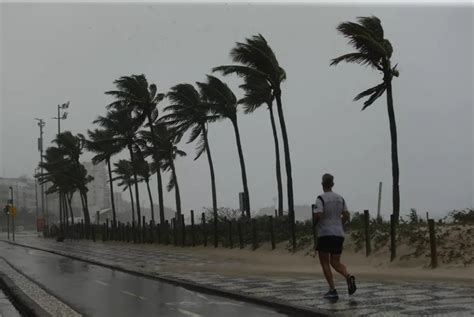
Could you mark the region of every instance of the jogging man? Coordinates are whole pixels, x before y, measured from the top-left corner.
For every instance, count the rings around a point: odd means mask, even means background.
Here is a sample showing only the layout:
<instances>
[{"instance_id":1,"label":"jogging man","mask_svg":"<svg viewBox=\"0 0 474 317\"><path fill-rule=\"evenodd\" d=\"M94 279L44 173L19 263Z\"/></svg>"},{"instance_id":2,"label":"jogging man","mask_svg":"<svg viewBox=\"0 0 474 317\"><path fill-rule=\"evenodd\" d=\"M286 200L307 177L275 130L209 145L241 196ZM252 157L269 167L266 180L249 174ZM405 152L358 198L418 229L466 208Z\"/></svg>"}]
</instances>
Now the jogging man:
<instances>
[{"instance_id":1,"label":"jogging man","mask_svg":"<svg viewBox=\"0 0 474 317\"><path fill-rule=\"evenodd\" d=\"M338 294L335 288L331 267L346 278L349 295L352 295L356 290L355 278L347 272L345 265L340 262L344 239L343 223L347 222L350 216L345 202L343 197L333 192L332 188L334 185L334 177L329 174L324 174L322 178L322 185L324 193L317 197L313 216L317 222L318 230L317 248L321 266L330 289L323 297L334 300L338 299Z\"/></svg>"}]
</instances>

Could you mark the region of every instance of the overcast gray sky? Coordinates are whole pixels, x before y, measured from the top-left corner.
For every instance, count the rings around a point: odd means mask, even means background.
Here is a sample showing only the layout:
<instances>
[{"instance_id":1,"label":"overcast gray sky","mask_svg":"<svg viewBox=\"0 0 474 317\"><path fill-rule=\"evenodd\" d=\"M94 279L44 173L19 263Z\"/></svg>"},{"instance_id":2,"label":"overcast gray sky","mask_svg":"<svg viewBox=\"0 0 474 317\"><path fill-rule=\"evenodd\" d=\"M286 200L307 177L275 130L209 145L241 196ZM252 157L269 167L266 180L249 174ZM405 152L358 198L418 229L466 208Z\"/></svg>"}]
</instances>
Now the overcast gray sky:
<instances>
[{"instance_id":1,"label":"overcast gray sky","mask_svg":"<svg viewBox=\"0 0 474 317\"><path fill-rule=\"evenodd\" d=\"M384 182L382 208L385 216L391 212L391 185L390 137L385 97L361 113L362 103L351 101L357 93L380 82L382 76L373 70L355 65L328 66L330 59L353 50L335 29L338 23L361 16L377 15L382 21L386 36L394 46L393 63L399 63L400 77L394 80L393 87L399 142L401 205L402 213L412 208L440 215L449 210L473 206L473 119L473 7L397 6L251 5L77 4L1 4L0 88L1 100L0 172L3 177L15 177L25 174L31 175L39 159L36 142L39 132L34 117L46 119L45 139L50 142L56 131L55 113L57 104L70 100L69 118L62 122L63 129L84 133L93 126L91 122L105 111L104 106L111 101L103 92L113 88L113 80L123 75L144 73L163 93L177 83L203 81L213 66L231 63L228 54L234 43L257 33L264 35L276 53L280 63L286 70L288 79L283 85L283 102L290 143L296 204L311 204L320 190L320 175L326 171L335 174L336 191L343 195L352 210L376 210L378 182ZM248 176L251 203L254 209L272 205L276 192L274 169L274 151L268 112L263 108L250 115L240 114L239 120ZM224 121L210 126L210 143L215 165L219 206L238 207L237 193L241 190L241 177L234 135L230 122ZM177 162L183 209L189 210L211 205L209 170L205 156L194 162L194 145L180 144L189 155ZM239 79L225 77L239 98L242 94L238 89ZM174 207L173 192L165 195L166 206ZM141 199L148 204L144 190Z\"/></svg>"}]
</instances>

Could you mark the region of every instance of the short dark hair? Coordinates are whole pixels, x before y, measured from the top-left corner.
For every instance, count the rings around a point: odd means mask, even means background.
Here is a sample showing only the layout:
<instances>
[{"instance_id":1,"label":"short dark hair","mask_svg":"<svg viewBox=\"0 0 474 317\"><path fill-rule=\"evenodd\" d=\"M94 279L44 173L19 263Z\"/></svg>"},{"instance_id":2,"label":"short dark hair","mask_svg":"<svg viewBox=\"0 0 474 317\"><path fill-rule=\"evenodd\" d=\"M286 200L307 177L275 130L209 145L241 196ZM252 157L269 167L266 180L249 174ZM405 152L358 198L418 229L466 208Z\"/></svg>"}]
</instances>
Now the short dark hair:
<instances>
[{"instance_id":1,"label":"short dark hair","mask_svg":"<svg viewBox=\"0 0 474 317\"><path fill-rule=\"evenodd\" d=\"M325 188L332 187L334 184L334 179L333 175L327 173L322 176L322 183L323 187L327 187Z\"/></svg>"}]
</instances>

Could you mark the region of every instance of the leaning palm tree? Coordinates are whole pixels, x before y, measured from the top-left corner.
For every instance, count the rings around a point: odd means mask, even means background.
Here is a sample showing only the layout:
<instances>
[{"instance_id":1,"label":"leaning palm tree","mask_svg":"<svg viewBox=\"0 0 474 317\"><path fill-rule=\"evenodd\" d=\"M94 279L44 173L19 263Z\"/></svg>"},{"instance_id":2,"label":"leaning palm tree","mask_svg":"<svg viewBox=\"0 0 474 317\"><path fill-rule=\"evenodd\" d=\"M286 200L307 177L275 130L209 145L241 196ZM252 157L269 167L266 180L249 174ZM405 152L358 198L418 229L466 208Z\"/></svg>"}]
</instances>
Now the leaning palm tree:
<instances>
[{"instance_id":1,"label":"leaning palm tree","mask_svg":"<svg viewBox=\"0 0 474 317\"><path fill-rule=\"evenodd\" d=\"M212 71L219 71L226 75L231 74L235 74L245 79L250 78L255 76L264 78L267 83L271 88L272 93L276 101L278 114L283 140L285 159L285 164L287 179L288 211L290 218L290 230L292 234L293 246L294 251L296 248L296 241L294 227L294 212L293 184L289 144L281 97L281 84L286 78L286 74L283 68L279 64L273 51L263 36L260 34L246 39L245 43L237 42L235 47L231 50L230 55L232 59L238 65L228 65L216 67Z\"/></svg>"},{"instance_id":2,"label":"leaning palm tree","mask_svg":"<svg viewBox=\"0 0 474 317\"><path fill-rule=\"evenodd\" d=\"M283 214L283 195L281 175L279 144L273 108L273 100L274 98L271 87L264 77L256 74L251 76L245 77L245 83L239 86L241 88L245 91L245 96L238 102L244 105L245 114L253 113L257 109L263 105L266 105L269 111L274 142L276 166L275 165L277 182L278 204L278 213L281 217Z\"/></svg>"},{"instance_id":3,"label":"leaning palm tree","mask_svg":"<svg viewBox=\"0 0 474 317\"><path fill-rule=\"evenodd\" d=\"M163 109L167 114L161 117L160 121L164 122L176 128L180 134L191 129L191 134L187 143L198 141L196 149L196 155L194 159L195 161L206 151L210 170L212 199L214 218L214 244L216 248L218 242L217 227L218 221L216 188L214 170L208 139L208 123L213 122L220 117L209 114L209 106L203 102L199 92L190 84L178 84L170 89L167 95L172 104Z\"/></svg>"},{"instance_id":4,"label":"leaning palm tree","mask_svg":"<svg viewBox=\"0 0 474 317\"><path fill-rule=\"evenodd\" d=\"M93 164L98 164L101 162L105 161L108 169L110 190L110 196L112 209L113 221L115 226L117 222L116 217L116 212L114 198L113 180L112 174L111 163L110 161L112 156L119 153L121 149L120 145L113 141L114 139L114 135L112 131L103 129L96 129L92 131L88 129L89 140L86 141L86 148L91 152L96 154L92 159Z\"/></svg>"},{"instance_id":5,"label":"leaning palm tree","mask_svg":"<svg viewBox=\"0 0 474 317\"><path fill-rule=\"evenodd\" d=\"M392 89L392 78L400 76L396 66L391 66L391 59L393 51L392 45L388 40L384 38L384 32L380 20L376 17L360 17L356 20L360 23L349 22L345 22L338 25L337 30L345 37L349 39L349 43L358 51L335 58L331 61L331 65L336 65L342 61L370 66L379 71L383 74L382 83L366 90L357 95L354 99L358 100L365 97L369 97L364 103L363 110L375 102L386 90L388 112L391 140L392 178L393 180L393 214L395 218L395 223L398 223L400 206L399 183L399 171L396 124L393 104ZM392 259L397 255L394 247L392 253ZM392 236L392 241L395 242L395 236ZM395 247L394 242L391 246Z\"/></svg>"},{"instance_id":6,"label":"leaning palm tree","mask_svg":"<svg viewBox=\"0 0 474 317\"><path fill-rule=\"evenodd\" d=\"M117 100L108 107L120 107L124 104L133 109L142 120L148 120L147 126L149 127L152 138L152 143L154 150L152 154L157 162L158 148L155 136L153 123L157 120L158 114L157 104L164 98L164 94L157 93L157 86L154 84L149 84L144 74L138 75L124 76L113 82L117 85L117 90L109 91L105 93L114 96ZM156 170L158 189L158 199L160 215L160 223L164 223L165 219L164 213L163 188L160 168Z\"/></svg>"},{"instance_id":7,"label":"leaning palm tree","mask_svg":"<svg viewBox=\"0 0 474 317\"><path fill-rule=\"evenodd\" d=\"M176 210L179 222L182 213L181 208L181 199L175 163L175 161L178 157L185 156L186 153L178 149L177 145L182 137L182 133L178 133L177 129L173 128L167 124L162 122L160 123L155 123L153 130L155 134L155 139L159 150L156 153L155 157L158 161L154 160L151 167L153 172L159 169L171 173L170 179L167 186L167 191L175 190ZM142 131L141 134L142 138L147 141L148 144L151 144L152 137L150 131ZM152 145L145 148L145 155L152 155L156 148Z\"/></svg>"},{"instance_id":8,"label":"leaning palm tree","mask_svg":"<svg viewBox=\"0 0 474 317\"><path fill-rule=\"evenodd\" d=\"M127 148L130 155L130 161L134 167L135 157L134 147L136 143L136 134L143 121L141 118L134 116L131 109L124 104L123 109L117 106L114 110L109 110L106 116L100 116L92 123L96 123L116 136L109 141L113 142L122 149ZM138 178L136 170L132 168L134 182L136 202L137 220L138 227L141 227L141 212L139 199Z\"/></svg>"},{"instance_id":9,"label":"leaning palm tree","mask_svg":"<svg viewBox=\"0 0 474 317\"><path fill-rule=\"evenodd\" d=\"M136 222L135 221L135 210L133 194L131 188L134 183L133 173L132 170L133 170L132 163L129 161L123 159L114 164L115 168L114 168L113 172L116 176L111 180L115 181L119 181L118 186L123 187L123 191L129 190L130 197L132 210L132 223Z\"/></svg>"},{"instance_id":10,"label":"leaning palm tree","mask_svg":"<svg viewBox=\"0 0 474 317\"><path fill-rule=\"evenodd\" d=\"M206 83L197 83L204 100L209 104L210 109L213 114L219 116L221 119L226 118L230 120L234 129L241 168L242 179L244 194L244 209L248 218L251 218L250 209L250 203L249 192L247 182L247 177L245 164L237 119L237 111L238 103L234 94L227 85L217 78L208 74Z\"/></svg>"}]
</instances>

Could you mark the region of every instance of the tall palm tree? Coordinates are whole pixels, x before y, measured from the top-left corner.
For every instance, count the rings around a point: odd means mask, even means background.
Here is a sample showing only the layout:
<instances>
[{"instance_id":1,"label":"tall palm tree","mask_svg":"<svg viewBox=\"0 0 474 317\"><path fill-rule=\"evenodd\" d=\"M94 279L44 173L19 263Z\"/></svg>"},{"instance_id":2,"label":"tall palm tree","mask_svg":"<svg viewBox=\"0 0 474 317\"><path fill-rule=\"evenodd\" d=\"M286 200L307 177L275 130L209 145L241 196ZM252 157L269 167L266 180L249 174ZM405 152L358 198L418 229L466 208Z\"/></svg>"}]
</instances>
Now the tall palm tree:
<instances>
[{"instance_id":1,"label":"tall palm tree","mask_svg":"<svg viewBox=\"0 0 474 317\"><path fill-rule=\"evenodd\" d=\"M114 196L113 181L111 165L111 157L116 154L118 154L121 150L120 144L114 143L114 135L113 131L109 130L101 129L96 129L92 131L88 129L89 140L86 141L86 148L90 151L96 154L92 159L93 164L98 164L103 161L105 161L107 166L109 178L110 194L113 218L113 223L116 224L117 222L115 204Z\"/></svg>"},{"instance_id":2,"label":"tall palm tree","mask_svg":"<svg viewBox=\"0 0 474 317\"><path fill-rule=\"evenodd\" d=\"M337 30L345 37L349 39L349 44L355 48L357 52L346 54L333 59L330 65L336 65L342 61L370 66L379 71L384 75L381 83L358 94L354 99L358 100L365 97L369 97L364 103L363 110L375 102L386 90L387 103L391 140L392 177L393 181L392 187L393 193L393 214L395 218L395 222L398 223L400 206L399 181L399 169L397 139L397 133L392 92L392 78L400 76L396 66L391 67L391 60L393 49L390 41L384 38L384 33L380 19L374 16L369 17L360 17L357 19L358 23L350 22L344 22L338 25ZM392 259L397 254L394 249L392 253ZM391 239L395 242L395 236Z\"/></svg>"},{"instance_id":3,"label":"tall palm tree","mask_svg":"<svg viewBox=\"0 0 474 317\"><path fill-rule=\"evenodd\" d=\"M136 134L143 121L140 117L134 116L132 109L124 105L121 107L117 105L114 109L108 111L106 116L100 116L92 123L96 123L116 136L111 141L121 148L127 148L130 155L130 160L132 163L132 169L134 181L136 203L137 219L138 228L141 226L141 212L139 199L138 178L137 171L134 167L135 157L134 147L136 143Z\"/></svg>"},{"instance_id":4,"label":"tall palm tree","mask_svg":"<svg viewBox=\"0 0 474 317\"><path fill-rule=\"evenodd\" d=\"M154 171L161 168L165 172L169 171L171 174L169 182L167 186L167 191L175 190L176 211L178 216L178 222L182 214L181 205L181 200L178 179L176 171L175 161L177 157L185 156L187 154L176 147L182 136L182 134L177 132L177 130L165 123L155 123L153 130L155 134L155 140L159 150L154 153L156 153L155 157L159 160L152 163L152 170ZM151 132L147 131L142 131L141 136L150 144L152 139ZM145 151L146 155L150 155L155 151L155 147L152 144L152 147L148 147Z\"/></svg>"},{"instance_id":5,"label":"tall palm tree","mask_svg":"<svg viewBox=\"0 0 474 317\"><path fill-rule=\"evenodd\" d=\"M279 143L273 108L273 100L274 98L271 87L264 77L256 74L252 76L245 77L245 83L239 86L241 88L245 91L245 96L238 102L244 105L244 109L246 114L252 113L262 105L266 105L269 111L272 130L274 141L276 165L275 163L277 184L278 202L278 213L281 217L283 214L283 195L281 175Z\"/></svg>"},{"instance_id":6,"label":"tall palm tree","mask_svg":"<svg viewBox=\"0 0 474 317\"><path fill-rule=\"evenodd\" d=\"M208 123L213 122L220 117L209 114L209 106L203 102L199 92L190 84L178 84L170 89L167 95L172 104L163 109L167 114L161 117L160 121L165 122L174 127L181 133L191 130L191 134L187 143L198 141L196 149L196 156L193 160L197 160L205 151L207 155L209 165L211 180L212 201L214 217L214 243L217 248L217 225L218 221L216 188L213 163L208 140Z\"/></svg>"},{"instance_id":7,"label":"tall palm tree","mask_svg":"<svg viewBox=\"0 0 474 317\"><path fill-rule=\"evenodd\" d=\"M387 91L387 105L389 118L392 147L392 165L393 187L393 205L394 213L398 220L399 212L399 173L396 124L393 105L392 88L391 84L393 76L398 77L399 73L396 65L392 68L390 59L393 53L393 49L389 40L384 39L384 32L380 21L377 17L361 17L357 19L359 23L347 22L341 23L336 29L346 37L350 39L349 43L355 47L358 52L346 54L332 60L330 65L336 65L342 61L370 66L383 73L383 82L376 86L366 90L357 95L354 99L358 100L365 97L370 97L364 103L363 111Z\"/></svg>"},{"instance_id":8,"label":"tall palm tree","mask_svg":"<svg viewBox=\"0 0 474 317\"><path fill-rule=\"evenodd\" d=\"M132 187L134 183L134 179L132 163L129 161L123 159L114 164L115 168L114 168L113 172L116 176L111 180L115 181L119 181L118 186L123 187L123 191L129 190L130 197L132 210L132 222L135 222L135 211L134 200L132 191L131 187Z\"/></svg>"},{"instance_id":9,"label":"tall palm tree","mask_svg":"<svg viewBox=\"0 0 474 317\"><path fill-rule=\"evenodd\" d=\"M216 77L208 75L206 83L197 83L201 94L204 100L209 104L211 112L215 115L219 116L221 119L226 118L230 120L233 126L235 135L239 158L240 161L245 204L244 208L246 212L246 217L251 218L250 209L250 203L249 192L247 182L247 177L245 164L237 119L237 111L238 103L234 94L228 86Z\"/></svg>"},{"instance_id":10,"label":"tall palm tree","mask_svg":"<svg viewBox=\"0 0 474 317\"><path fill-rule=\"evenodd\" d=\"M294 251L296 248L296 240L294 232L294 208L293 187L291 163L288 136L283 111L281 96L281 84L286 78L286 74L283 68L279 64L273 51L263 36L259 34L246 39L245 43L237 42L235 46L230 53L232 60L238 65L227 65L216 67L212 71L219 71L226 75L231 74L235 74L246 79L256 76L265 78L266 83L271 87L272 94L276 101L278 114L283 140L285 159L285 164L287 179L288 211L290 218L290 229L292 233L293 247Z\"/></svg>"},{"instance_id":11,"label":"tall palm tree","mask_svg":"<svg viewBox=\"0 0 474 317\"><path fill-rule=\"evenodd\" d=\"M109 106L114 107L119 106L125 103L127 106L132 108L143 119L148 121L147 126L149 127L152 138L152 144L154 148L153 154L155 161L158 161L157 157L158 153L157 141L155 137L154 128L153 124L156 120L158 116L157 104L164 98L164 94L158 93L156 84L149 84L144 74L138 75L124 76L113 82L117 85L117 90L105 92L105 93L116 97L116 102ZM160 223L164 223L165 219L164 213L163 192L162 178L160 169L156 170L158 189L158 198L160 213Z\"/></svg>"}]
</instances>

